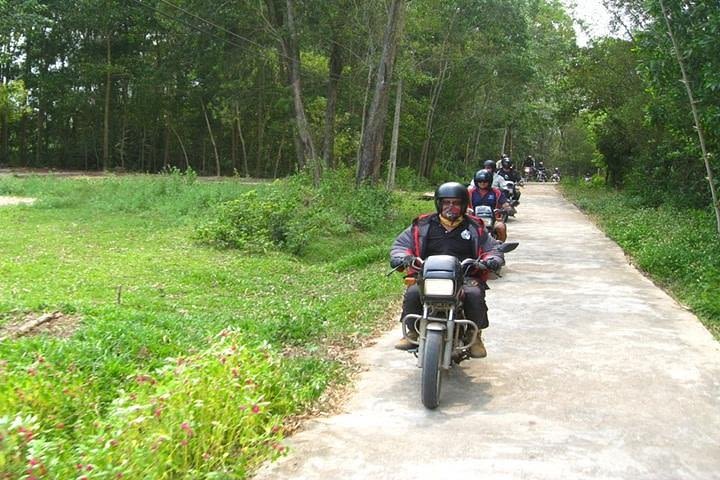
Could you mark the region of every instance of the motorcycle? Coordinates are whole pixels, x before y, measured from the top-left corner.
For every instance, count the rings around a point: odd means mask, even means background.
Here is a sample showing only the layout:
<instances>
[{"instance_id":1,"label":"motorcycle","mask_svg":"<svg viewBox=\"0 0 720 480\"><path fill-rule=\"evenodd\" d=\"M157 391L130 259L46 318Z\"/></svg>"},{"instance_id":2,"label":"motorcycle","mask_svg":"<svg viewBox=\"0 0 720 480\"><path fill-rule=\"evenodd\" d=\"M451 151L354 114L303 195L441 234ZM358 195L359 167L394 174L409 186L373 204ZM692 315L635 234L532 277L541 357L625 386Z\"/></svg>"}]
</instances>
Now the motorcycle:
<instances>
[{"instance_id":1,"label":"motorcycle","mask_svg":"<svg viewBox=\"0 0 720 480\"><path fill-rule=\"evenodd\" d=\"M522 178L524 183L526 183L530 181L535 177L535 172L534 168L530 166L525 166L527 167L524 167L523 177Z\"/></svg>"},{"instance_id":2,"label":"motorcycle","mask_svg":"<svg viewBox=\"0 0 720 480\"><path fill-rule=\"evenodd\" d=\"M423 305L423 315L409 314L402 319L403 336L418 347L409 351L417 357L417 366L422 369L420 393L422 404L429 409L435 409L439 404L443 376L449 369L470 357L469 350L480 331L473 321L464 318L462 288L471 269L489 270L487 266L481 259L466 259L461 262L454 256L444 255L429 256L425 261L416 258L412 266L420 273L415 277L407 277L410 285L417 283ZM418 340L413 340L408 334L406 321L414 320L415 329L419 334ZM500 244L499 248L504 254L517 248L518 242Z\"/></svg>"},{"instance_id":3,"label":"motorcycle","mask_svg":"<svg viewBox=\"0 0 720 480\"><path fill-rule=\"evenodd\" d=\"M547 175L545 171L546 170L538 170L536 174L536 181L539 182L547 182Z\"/></svg>"},{"instance_id":4,"label":"motorcycle","mask_svg":"<svg viewBox=\"0 0 720 480\"><path fill-rule=\"evenodd\" d=\"M511 207L511 212L510 210L509 215L514 217L517 212L516 208L519 203L519 199L520 193L517 188L515 182L511 181L506 181L505 185L505 189L506 196Z\"/></svg>"},{"instance_id":5,"label":"motorcycle","mask_svg":"<svg viewBox=\"0 0 720 480\"><path fill-rule=\"evenodd\" d=\"M474 208L474 215L482 220L488 230L493 238L497 238L495 231L495 225L496 221L506 222L509 214L501 209L493 209L489 206L485 205L479 205Z\"/></svg>"},{"instance_id":6,"label":"motorcycle","mask_svg":"<svg viewBox=\"0 0 720 480\"><path fill-rule=\"evenodd\" d=\"M558 170L556 169L551 176L550 181L553 183L559 183L561 178Z\"/></svg>"}]
</instances>

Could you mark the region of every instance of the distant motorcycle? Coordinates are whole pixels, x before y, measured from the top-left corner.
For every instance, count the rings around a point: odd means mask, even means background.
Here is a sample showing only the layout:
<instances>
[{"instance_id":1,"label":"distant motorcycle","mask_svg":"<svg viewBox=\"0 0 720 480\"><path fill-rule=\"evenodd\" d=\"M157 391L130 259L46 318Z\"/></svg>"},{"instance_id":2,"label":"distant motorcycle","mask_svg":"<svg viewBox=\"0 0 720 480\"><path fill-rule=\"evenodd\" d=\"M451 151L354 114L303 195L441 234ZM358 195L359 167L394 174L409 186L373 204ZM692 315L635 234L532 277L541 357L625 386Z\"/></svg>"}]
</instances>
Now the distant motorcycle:
<instances>
[{"instance_id":1,"label":"distant motorcycle","mask_svg":"<svg viewBox=\"0 0 720 480\"><path fill-rule=\"evenodd\" d=\"M536 174L536 181L539 182L547 182L547 175L545 171L546 170L538 170Z\"/></svg>"},{"instance_id":2,"label":"distant motorcycle","mask_svg":"<svg viewBox=\"0 0 720 480\"><path fill-rule=\"evenodd\" d=\"M534 178L536 173L534 168L530 166L526 166L525 168L524 166L523 176L522 178L524 183L526 183L530 181Z\"/></svg>"},{"instance_id":3,"label":"distant motorcycle","mask_svg":"<svg viewBox=\"0 0 720 480\"><path fill-rule=\"evenodd\" d=\"M511 207L511 212L510 210L509 215L514 217L517 212L516 208L519 204L520 193L516 186L515 182L511 181L506 181L504 190L509 203Z\"/></svg>"},{"instance_id":4,"label":"distant motorcycle","mask_svg":"<svg viewBox=\"0 0 720 480\"><path fill-rule=\"evenodd\" d=\"M501 209L493 209L489 206L485 205L479 205L474 208L474 215L482 220L492 237L498 239L495 230L495 225L496 221L507 222L508 213Z\"/></svg>"},{"instance_id":5,"label":"distant motorcycle","mask_svg":"<svg viewBox=\"0 0 720 480\"><path fill-rule=\"evenodd\" d=\"M461 262L456 257L447 255L435 255L429 257L424 261L416 258L413 267L420 273L415 277L408 277L409 284L417 283L423 305L423 315L408 314L402 320L403 335L418 347L409 351L417 356L417 366L422 369L420 393L423 405L429 409L435 409L439 404L443 374L453 366L469 358L469 350L480 331L474 322L466 319L464 315L462 290L467 274L473 269L489 270L487 266L481 259L467 259ZM407 334L406 322L412 320L419 335L418 340L412 340ZM519 243L503 243L498 248L504 253L514 250Z\"/></svg>"}]
</instances>

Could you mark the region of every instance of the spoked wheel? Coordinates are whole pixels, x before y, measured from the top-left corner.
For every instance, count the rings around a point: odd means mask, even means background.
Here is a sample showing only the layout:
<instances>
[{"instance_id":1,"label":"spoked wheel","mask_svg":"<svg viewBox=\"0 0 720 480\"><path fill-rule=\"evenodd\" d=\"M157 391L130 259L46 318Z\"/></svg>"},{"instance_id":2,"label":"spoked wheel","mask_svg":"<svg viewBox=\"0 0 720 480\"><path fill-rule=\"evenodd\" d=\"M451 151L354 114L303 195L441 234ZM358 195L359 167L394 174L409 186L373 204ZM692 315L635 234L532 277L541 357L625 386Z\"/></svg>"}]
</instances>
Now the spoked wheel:
<instances>
[{"instance_id":1,"label":"spoked wheel","mask_svg":"<svg viewBox=\"0 0 720 480\"><path fill-rule=\"evenodd\" d=\"M440 331L428 330L424 348L424 354L421 383L421 396L423 405L429 409L433 409L438 406L442 379L442 374L441 363L443 346L443 333Z\"/></svg>"}]
</instances>

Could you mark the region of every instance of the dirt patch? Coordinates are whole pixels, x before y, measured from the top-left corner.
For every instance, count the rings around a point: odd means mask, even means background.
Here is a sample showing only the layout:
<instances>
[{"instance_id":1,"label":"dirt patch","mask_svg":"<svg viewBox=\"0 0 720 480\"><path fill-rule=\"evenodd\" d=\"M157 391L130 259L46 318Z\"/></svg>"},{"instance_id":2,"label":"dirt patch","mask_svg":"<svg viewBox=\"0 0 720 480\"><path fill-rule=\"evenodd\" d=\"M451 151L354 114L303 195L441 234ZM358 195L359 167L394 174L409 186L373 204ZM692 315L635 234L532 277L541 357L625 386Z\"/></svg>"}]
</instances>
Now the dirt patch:
<instances>
[{"instance_id":1,"label":"dirt patch","mask_svg":"<svg viewBox=\"0 0 720 480\"><path fill-rule=\"evenodd\" d=\"M68 315L56 311L56 312L40 314L31 313L20 317L14 318L0 327L0 341L15 339L22 337L44 334L59 338L68 338L76 331L81 321L81 317L74 315Z\"/></svg>"},{"instance_id":2,"label":"dirt patch","mask_svg":"<svg viewBox=\"0 0 720 480\"><path fill-rule=\"evenodd\" d=\"M0 206L21 205L31 205L35 202L35 198L20 197L6 196L0 196Z\"/></svg>"}]
</instances>

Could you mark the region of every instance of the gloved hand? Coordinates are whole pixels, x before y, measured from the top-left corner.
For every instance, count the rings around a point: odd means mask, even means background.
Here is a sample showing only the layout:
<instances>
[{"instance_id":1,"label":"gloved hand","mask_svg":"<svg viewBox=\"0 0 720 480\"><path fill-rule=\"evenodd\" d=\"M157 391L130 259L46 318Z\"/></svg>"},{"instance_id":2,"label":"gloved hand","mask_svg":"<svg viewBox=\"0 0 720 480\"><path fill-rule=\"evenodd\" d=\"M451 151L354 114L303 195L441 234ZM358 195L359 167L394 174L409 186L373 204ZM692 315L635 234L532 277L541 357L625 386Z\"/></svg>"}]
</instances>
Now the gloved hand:
<instances>
[{"instance_id":1,"label":"gloved hand","mask_svg":"<svg viewBox=\"0 0 720 480\"><path fill-rule=\"evenodd\" d=\"M407 255L403 257L392 257L390 263L391 267L395 269L401 267L401 266L405 268L409 267L413 262L415 258L413 255Z\"/></svg>"},{"instance_id":2,"label":"gloved hand","mask_svg":"<svg viewBox=\"0 0 720 480\"><path fill-rule=\"evenodd\" d=\"M499 261L495 258L490 258L484 261L485 265L491 270L496 271L500 269L501 265L500 261Z\"/></svg>"},{"instance_id":3,"label":"gloved hand","mask_svg":"<svg viewBox=\"0 0 720 480\"><path fill-rule=\"evenodd\" d=\"M407 268L408 267L412 265L415 260L416 257L412 255L406 255L403 259L403 263L402 261L403 266Z\"/></svg>"}]
</instances>

